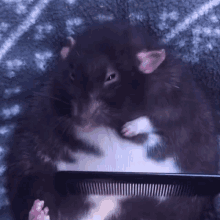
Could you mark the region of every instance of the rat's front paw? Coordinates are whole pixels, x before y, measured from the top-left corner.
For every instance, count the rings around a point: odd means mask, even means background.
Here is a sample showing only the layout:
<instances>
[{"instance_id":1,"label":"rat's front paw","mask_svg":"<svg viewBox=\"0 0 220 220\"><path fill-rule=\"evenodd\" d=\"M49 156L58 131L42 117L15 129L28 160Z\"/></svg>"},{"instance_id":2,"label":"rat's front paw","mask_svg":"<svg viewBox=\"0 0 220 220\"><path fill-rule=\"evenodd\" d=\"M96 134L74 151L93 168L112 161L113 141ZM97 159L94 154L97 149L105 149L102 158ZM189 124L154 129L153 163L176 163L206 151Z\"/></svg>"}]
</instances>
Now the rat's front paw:
<instances>
[{"instance_id":1,"label":"rat's front paw","mask_svg":"<svg viewBox=\"0 0 220 220\"><path fill-rule=\"evenodd\" d=\"M29 220L50 220L50 218L48 214L49 210L48 207L45 207L43 211L42 209L44 205L44 201L36 200L35 199L34 205L32 207L31 211L29 213Z\"/></svg>"},{"instance_id":2,"label":"rat's front paw","mask_svg":"<svg viewBox=\"0 0 220 220\"><path fill-rule=\"evenodd\" d=\"M122 128L122 134L127 137L132 137L142 133L149 133L153 131L154 129L150 121L147 117L140 117L136 119L128 122L124 124L124 126Z\"/></svg>"},{"instance_id":3,"label":"rat's front paw","mask_svg":"<svg viewBox=\"0 0 220 220\"><path fill-rule=\"evenodd\" d=\"M131 121L126 123L125 123L122 129L122 134L127 137L132 137L138 134L137 127L137 123L136 125L135 121Z\"/></svg>"}]
</instances>

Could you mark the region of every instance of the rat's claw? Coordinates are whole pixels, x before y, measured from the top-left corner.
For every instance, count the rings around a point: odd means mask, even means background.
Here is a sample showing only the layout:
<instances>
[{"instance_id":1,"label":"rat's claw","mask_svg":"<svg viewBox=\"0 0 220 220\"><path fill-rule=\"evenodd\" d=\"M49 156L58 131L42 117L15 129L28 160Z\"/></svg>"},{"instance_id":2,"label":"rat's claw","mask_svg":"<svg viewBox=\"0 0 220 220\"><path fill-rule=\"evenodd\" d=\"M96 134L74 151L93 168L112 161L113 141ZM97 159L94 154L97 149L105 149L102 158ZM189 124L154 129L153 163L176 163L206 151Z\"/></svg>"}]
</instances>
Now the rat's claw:
<instances>
[{"instance_id":1,"label":"rat's claw","mask_svg":"<svg viewBox=\"0 0 220 220\"><path fill-rule=\"evenodd\" d=\"M136 135L136 127L134 125L133 121L125 123L122 129L122 134L127 137L131 137Z\"/></svg>"},{"instance_id":2,"label":"rat's claw","mask_svg":"<svg viewBox=\"0 0 220 220\"><path fill-rule=\"evenodd\" d=\"M36 204L36 210L40 212L42 210L44 203L44 201L38 201Z\"/></svg>"},{"instance_id":3,"label":"rat's claw","mask_svg":"<svg viewBox=\"0 0 220 220\"><path fill-rule=\"evenodd\" d=\"M45 215L47 215L49 211L49 208L47 207L45 207L44 210Z\"/></svg>"},{"instance_id":4,"label":"rat's claw","mask_svg":"<svg viewBox=\"0 0 220 220\"><path fill-rule=\"evenodd\" d=\"M44 210L42 210L42 209L44 205L44 201L40 201L38 198L36 201L35 199L34 205L32 207L31 211L29 213L29 220L48 220L50 219L48 215L47 215L49 211L48 207L44 208Z\"/></svg>"},{"instance_id":5,"label":"rat's claw","mask_svg":"<svg viewBox=\"0 0 220 220\"><path fill-rule=\"evenodd\" d=\"M37 216L37 220L44 220L44 211L41 211L39 215Z\"/></svg>"},{"instance_id":6,"label":"rat's claw","mask_svg":"<svg viewBox=\"0 0 220 220\"><path fill-rule=\"evenodd\" d=\"M123 134L128 132L128 130L125 126L123 129L122 127L122 132Z\"/></svg>"}]
</instances>

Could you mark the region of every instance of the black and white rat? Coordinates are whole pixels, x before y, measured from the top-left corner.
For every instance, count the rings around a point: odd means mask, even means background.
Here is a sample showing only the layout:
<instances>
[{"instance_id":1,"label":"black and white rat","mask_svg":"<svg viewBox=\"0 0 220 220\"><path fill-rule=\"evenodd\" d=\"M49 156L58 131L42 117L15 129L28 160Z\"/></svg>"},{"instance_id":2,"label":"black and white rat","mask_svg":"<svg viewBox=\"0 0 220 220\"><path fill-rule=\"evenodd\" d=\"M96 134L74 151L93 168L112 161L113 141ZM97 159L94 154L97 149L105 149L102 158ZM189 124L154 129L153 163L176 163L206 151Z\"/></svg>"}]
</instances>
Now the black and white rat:
<instances>
[{"instance_id":1,"label":"black and white rat","mask_svg":"<svg viewBox=\"0 0 220 220\"><path fill-rule=\"evenodd\" d=\"M150 220L171 219L175 220L204 219L208 216L212 216L213 198L207 197L180 197L167 198L129 197L81 196L75 197L64 193L54 183L55 173L60 170L105 171L177 173L196 173L217 174L218 168L218 161L217 140L210 106L204 95L197 87L190 74L190 70L171 54L169 50L148 32L137 26L132 26L125 22L107 22L94 25L74 39L70 37L68 43L61 51L61 58L41 93L35 96L26 114L19 122L15 132L10 150L7 156L7 168L6 173L8 194L12 210L16 220L28 219L28 213L36 199L44 200L45 207L49 207L50 220L64 219L93 220L103 219Z\"/></svg>"}]
</instances>

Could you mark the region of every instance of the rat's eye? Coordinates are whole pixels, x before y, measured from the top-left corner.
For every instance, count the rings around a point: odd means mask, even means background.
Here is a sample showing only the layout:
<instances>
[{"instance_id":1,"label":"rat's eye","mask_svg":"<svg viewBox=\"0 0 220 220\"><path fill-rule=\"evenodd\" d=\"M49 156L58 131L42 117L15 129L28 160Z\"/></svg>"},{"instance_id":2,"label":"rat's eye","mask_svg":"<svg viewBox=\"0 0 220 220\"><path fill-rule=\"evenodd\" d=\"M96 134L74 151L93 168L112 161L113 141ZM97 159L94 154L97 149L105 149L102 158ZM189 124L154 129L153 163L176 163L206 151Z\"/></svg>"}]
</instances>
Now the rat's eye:
<instances>
[{"instance_id":1,"label":"rat's eye","mask_svg":"<svg viewBox=\"0 0 220 220\"><path fill-rule=\"evenodd\" d=\"M107 81L109 81L115 78L116 76L116 74L114 73L110 75L106 80Z\"/></svg>"},{"instance_id":2,"label":"rat's eye","mask_svg":"<svg viewBox=\"0 0 220 220\"><path fill-rule=\"evenodd\" d=\"M71 72L73 73L70 73L70 77L72 81L74 81L76 76L75 73Z\"/></svg>"},{"instance_id":3,"label":"rat's eye","mask_svg":"<svg viewBox=\"0 0 220 220\"><path fill-rule=\"evenodd\" d=\"M116 82L118 80L118 76L119 77L117 72L110 72L112 73L108 73L106 77L105 84L106 86L106 84L110 84Z\"/></svg>"}]
</instances>

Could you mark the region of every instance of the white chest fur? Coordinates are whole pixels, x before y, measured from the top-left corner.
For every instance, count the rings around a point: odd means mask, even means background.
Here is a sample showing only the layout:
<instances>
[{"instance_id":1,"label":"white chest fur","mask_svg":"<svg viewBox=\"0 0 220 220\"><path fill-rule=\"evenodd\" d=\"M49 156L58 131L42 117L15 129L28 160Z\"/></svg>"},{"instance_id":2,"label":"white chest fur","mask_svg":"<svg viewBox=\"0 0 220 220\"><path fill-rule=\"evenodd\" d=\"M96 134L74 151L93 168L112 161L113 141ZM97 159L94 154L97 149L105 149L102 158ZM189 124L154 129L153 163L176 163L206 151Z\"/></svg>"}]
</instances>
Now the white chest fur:
<instances>
[{"instance_id":1,"label":"white chest fur","mask_svg":"<svg viewBox=\"0 0 220 220\"><path fill-rule=\"evenodd\" d=\"M123 139L117 135L114 131L103 127L99 127L91 132L78 132L77 135L79 139L83 140L89 144L97 147L101 150L102 154L101 156L96 156L91 154L87 154L83 152L74 153L74 157L77 159L77 163L71 164L60 162L58 164L58 170L98 171L133 172L145 172L168 173L176 173L180 171L176 165L173 158L168 158L164 161L158 162L157 161L147 157L147 148L154 148L158 143L163 142L159 135L153 133L154 130L148 118L142 117L133 121L126 123L123 129L126 130L127 136L131 136L131 133L136 134L145 132L149 134L148 139L144 145L134 143L130 141Z\"/></svg>"},{"instance_id":2,"label":"white chest fur","mask_svg":"<svg viewBox=\"0 0 220 220\"><path fill-rule=\"evenodd\" d=\"M147 157L147 147L152 147L160 141L160 137L155 134L149 134L149 138L148 142L144 146L133 143L129 141L124 140L116 136L113 131L107 130L103 128L100 128L87 135L89 143L97 144L101 148L103 155L97 156L91 154L87 154L82 152L78 153L74 153L74 155L77 160L77 162L73 164L64 163L64 162L59 163L59 170L92 171L98 171L139 172L145 172L168 173L174 173L179 172L174 162L173 158L169 158L162 162L158 162L154 160Z\"/></svg>"},{"instance_id":3,"label":"white chest fur","mask_svg":"<svg viewBox=\"0 0 220 220\"><path fill-rule=\"evenodd\" d=\"M149 134L148 139L144 145L138 144L125 140L120 137L112 130L102 127L97 128L91 132L78 132L77 135L79 139L83 140L87 143L97 147L101 150L102 154L101 156L96 156L91 154L87 154L82 152L78 153L74 153L74 158L76 158L77 162L73 164L65 163L61 161L57 164L58 170L62 171L66 170L71 171L71 170L78 171L104 171L127 172L144 172L167 173L179 173L180 171L178 167L177 167L173 158L168 158L160 162L147 157L147 148L153 148L162 141L159 135L153 133L154 129L148 118L142 117L125 124L122 130L125 136L130 136L145 132ZM126 197L112 196L91 196L87 198L95 204L95 208L91 209L89 214L85 216L82 220L87 219L96 220L103 219L111 214L120 212L119 201Z\"/></svg>"}]
</instances>

